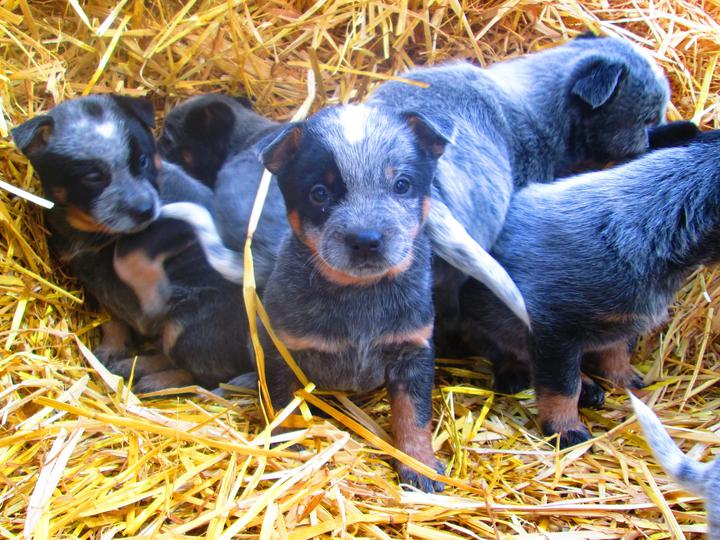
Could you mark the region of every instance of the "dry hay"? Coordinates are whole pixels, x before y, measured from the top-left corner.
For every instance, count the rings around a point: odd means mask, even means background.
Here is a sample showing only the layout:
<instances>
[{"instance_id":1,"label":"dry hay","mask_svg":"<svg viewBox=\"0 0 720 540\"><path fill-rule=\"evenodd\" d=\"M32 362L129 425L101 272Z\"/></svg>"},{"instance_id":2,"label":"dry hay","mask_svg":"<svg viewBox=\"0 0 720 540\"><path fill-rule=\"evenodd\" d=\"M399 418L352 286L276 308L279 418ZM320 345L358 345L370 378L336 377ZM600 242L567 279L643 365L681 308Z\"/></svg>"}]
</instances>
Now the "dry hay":
<instances>
[{"instance_id":1,"label":"dry hay","mask_svg":"<svg viewBox=\"0 0 720 540\"><path fill-rule=\"evenodd\" d=\"M540 437L531 394L509 397L489 392L489 369L485 361L439 361L434 405L438 424L433 438L453 483L442 495L431 496L400 489L389 464L388 407L383 390L368 396L319 396L315 391L300 397L324 406L338 421L311 418L309 430L294 433L288 443L305 440L307 451L298 454L283 445L270 451L255 397L245 395L230 403L205 395L135 397L100 367L83 344L93 345L102 316L87 310L79 283L63 274L49 255L39 207L0 193L1 269L0 331L0 537L15 538L209 537L311 538L321 535L382 538L462 538L520 536L527 538L696 538L706 527L701 502L669 481L649 457L623 393L612 391L603 410L583 412L597 438L561 453ZM720 49L719 3L657 0L564 2L450 0L381 2L221 1L156 2L126 1L69 2L0 0L0 129L1 177L36 194L40 186L8 138L8 128L62 100L90 92L118 91L151 97L161 112L191 94L219 90L254 96L259 111L286 120L305 98L309 69L318 78L314 107L361 98L378 82L406 66L470 57L482 64L565 40L586 28L627 37L652 51L673 81L672 118L693 118L707 127L720 127L716 63ZM718 361L720 272L705 270L691 278L673 309L668 327L642 341L635 363L650 385L650 401L685 449L708 460L718 448Z\"/></svg>"}]
</instances>

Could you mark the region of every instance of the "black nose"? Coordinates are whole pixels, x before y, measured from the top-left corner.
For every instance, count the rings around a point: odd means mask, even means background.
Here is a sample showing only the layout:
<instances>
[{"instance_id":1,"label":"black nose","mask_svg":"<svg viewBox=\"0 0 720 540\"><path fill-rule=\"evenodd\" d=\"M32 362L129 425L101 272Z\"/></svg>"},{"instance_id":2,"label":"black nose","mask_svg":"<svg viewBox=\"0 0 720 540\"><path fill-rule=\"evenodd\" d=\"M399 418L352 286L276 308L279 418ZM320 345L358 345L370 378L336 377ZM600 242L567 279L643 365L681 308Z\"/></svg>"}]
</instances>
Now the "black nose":
<instances>
[{"instance_id":1,"label":"black nose","mask_svg":"<svg viewBox=\"0 0 720 540\"><path fill-rule=\"evenodd\" d=\"M148 198L147 200L139 201L130 208L128 212L137 222L143 222L151 220L155 214L155 206L153 198Z\"/></svg>"},{"instance_id":2,"label":"black nose","mask_svg":"<svg viewBox=\"0 0 720 540\"><path fill-rule=\"evenodd\" d=\"M379 251L382 245L382 235L380 232L372 230L358 230L356 231L348 232L345 237L346 244L356 255L368 255L376 253Z\"/></svg>"}]
</instances>

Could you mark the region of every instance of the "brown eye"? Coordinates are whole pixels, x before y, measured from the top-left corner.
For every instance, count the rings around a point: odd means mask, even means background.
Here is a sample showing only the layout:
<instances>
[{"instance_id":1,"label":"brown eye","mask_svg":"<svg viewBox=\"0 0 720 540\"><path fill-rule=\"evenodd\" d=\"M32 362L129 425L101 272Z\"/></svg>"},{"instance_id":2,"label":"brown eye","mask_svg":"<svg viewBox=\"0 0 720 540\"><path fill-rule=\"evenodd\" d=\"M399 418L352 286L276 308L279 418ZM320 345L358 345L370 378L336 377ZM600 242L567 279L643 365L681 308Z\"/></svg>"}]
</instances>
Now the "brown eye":
<instances>
[{"instance_id":1,"label":"brown eye","mask_svg":"<svg viewBox=\"0 0 720 540\"><path fill-rule=\"evenodd\" d=\"M329 193L326 187L321 184L317 184L311 189L310 194L310 198L313 203L318 205L322 205L326 203L329 197Z\"/></svg>"}]
</instances>

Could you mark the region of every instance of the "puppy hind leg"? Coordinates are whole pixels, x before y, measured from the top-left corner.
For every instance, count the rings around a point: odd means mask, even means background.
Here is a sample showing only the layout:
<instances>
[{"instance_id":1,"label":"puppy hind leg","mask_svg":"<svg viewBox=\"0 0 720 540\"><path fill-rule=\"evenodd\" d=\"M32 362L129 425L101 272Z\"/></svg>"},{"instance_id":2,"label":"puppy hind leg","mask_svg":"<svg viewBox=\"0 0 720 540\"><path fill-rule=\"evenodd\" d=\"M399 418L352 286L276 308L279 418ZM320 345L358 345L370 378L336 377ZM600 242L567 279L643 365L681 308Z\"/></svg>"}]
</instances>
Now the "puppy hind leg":
<instances>
[{"instance_id":1,"label":"puppy hind leg","mask_svg":"<svg viewBox=\"0 0 720 540\"><path fill-rule=\"evenodd\" d=\"M431 434L432 406L431 400L434 375L434 357L432 348L407 348L402 351L399 358L389 364L386 370L386 379L391 407L391 419L394 442L398 449L432 468L439 473L444 474L444 466L435 456L432 446ZM414 486L426 492L438 492L443 490L443 484L426 477L403 464L395 463L400 481Z\"/></svg>"},{"instance_id":2,"label":"puppy hind leg","mask_svg":"<svg viewBox=\"0 0 720 540\"><path fill-rule=\"evenodd\" d=\"M581 390L581 374L580 370L581 350L577 344L559 341L555 338L545 338L541 335L535 335L533 350L533 373L539 419L543 432L547 435L558 434L561 449L589 440L591 435L587 427L579 420L578 407Z\"/></svg>"},{"instance_id":3,"label":"puppy hind leg","mask_svg":"<svg viewBox=\"0 0 720 540\"><path fill-rule=\"evenodd\" d=\"M632 355L632 340L627 341L621 341L600 350L587 352L583 356L582 362L583 370L592 375L608 380L620 388L626 388L639 389L644 387L644 383L641 377L634 371L630 362Z\"/></svg>"}]
</instances>

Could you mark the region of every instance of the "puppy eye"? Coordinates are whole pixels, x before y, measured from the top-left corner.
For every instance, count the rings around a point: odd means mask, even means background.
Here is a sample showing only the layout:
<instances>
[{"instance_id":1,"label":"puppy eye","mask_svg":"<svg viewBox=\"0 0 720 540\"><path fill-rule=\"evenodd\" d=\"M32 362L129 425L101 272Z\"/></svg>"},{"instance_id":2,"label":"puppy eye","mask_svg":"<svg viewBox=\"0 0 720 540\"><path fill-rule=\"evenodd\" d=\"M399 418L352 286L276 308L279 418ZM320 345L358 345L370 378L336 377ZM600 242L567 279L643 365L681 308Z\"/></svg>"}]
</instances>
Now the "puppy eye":
<instances>
[{"instance_id":1,"label":"puppy eye","mask_svg":"<svg viewBox=\"0 0 720 540\"><path fill-rule=\"evenodd\" d=\"M410 190L411 184L410 180L405 177L401 177L396 180L393 189L396 194L405 194Z\"/></svg>"},{"instance_id":2,"label":"puppy eye","mask_svg":"<svg viewBox=\"0 0 720 540\"><path fill-rule=\"evenodd\" d=\"M329 193L326 187L322 184L318 184L313 187L310 192L310 198L313 203L320 205L326 203L329 197Z\"/></svg>"},{"instance_id":3,"label":"puppy eye","mask_svg":"<svg viewBox=\"0 0 720 540\"><path fill-rule=\"evenodd\" d=\"M105 175L97 171L93 171L82 176L81 181L85 184L91 186L95 186L106 183Z\"/></svg>"},{"instance_id":4,"label":"puppy eye","mask_svg":"<svg viewBox=\"0 0 720 540\"><path fill-rule=\"evenodd\" d=\"M139 164L140 168L144 169L149 167L150 163L150 159L149 158L146 154L142 154L139 159Z\"/></svg>"}]
</instances>

